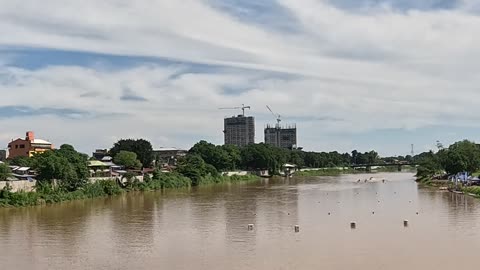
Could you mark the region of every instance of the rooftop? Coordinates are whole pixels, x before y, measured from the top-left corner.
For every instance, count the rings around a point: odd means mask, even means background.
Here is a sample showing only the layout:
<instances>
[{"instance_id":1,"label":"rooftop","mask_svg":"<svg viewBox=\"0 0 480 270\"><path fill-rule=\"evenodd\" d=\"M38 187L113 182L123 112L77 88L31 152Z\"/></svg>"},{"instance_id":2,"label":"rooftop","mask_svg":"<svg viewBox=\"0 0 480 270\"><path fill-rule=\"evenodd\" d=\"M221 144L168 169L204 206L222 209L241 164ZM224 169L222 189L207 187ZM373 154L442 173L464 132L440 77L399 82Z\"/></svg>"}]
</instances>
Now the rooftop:
<instances>
[{"instance_id":1,"label":"rooftop","mask_svg":"<svg viewBox=\"0 0 480 270\"><path fill-rule=\"evenodd\" d=\"M38 144L49 144L51 145L52 143L45 140L39 139L35 139L31 141L31 143Z\"/></svg>"}]
</instances>

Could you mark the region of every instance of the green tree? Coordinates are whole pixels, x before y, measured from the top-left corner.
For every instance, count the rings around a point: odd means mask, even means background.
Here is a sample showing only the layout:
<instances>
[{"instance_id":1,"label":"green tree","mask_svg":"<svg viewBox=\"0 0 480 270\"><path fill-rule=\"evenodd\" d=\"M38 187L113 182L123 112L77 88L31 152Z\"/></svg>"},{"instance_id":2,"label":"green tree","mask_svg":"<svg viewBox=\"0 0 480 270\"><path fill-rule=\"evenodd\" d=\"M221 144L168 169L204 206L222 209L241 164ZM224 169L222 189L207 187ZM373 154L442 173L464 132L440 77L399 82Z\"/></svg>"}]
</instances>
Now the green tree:
<instances>
[{"instance_id":1,"label":"green tree","mask_svg":"<svg viewBox=\"0 0 480 270\"><path fill-rule=\"evenodd\" d=\"M121 151L115 155L114 160L115 164L124 166L128 169L140 169L142 166L141 162L137 159L137 154L133 152L127 151Z\"/></svg>"},{"instance_id":2,"label":"green tree","mask_svg":"<svg viewBox=\"0 0 480 270\"><path fill-rule=\"evenodd\" d=\"M358 154L359 154L357 150L353 150L351 154L351 164L357 164L357 162Z\"/></svg>"},{"instance_id":3,"label":"green tree","mask_svg":"<svg viewBox=\"0 0 480 270\"><path fill-rule=\"evenodd\" d=\"M23 167L31 167L33 166L33 162L32 158L28 157L20 156L18 156L14 158L8 162L12 165Z\"/></svg>"},{"instance_id":4,"label":"green tree","mask_svg":"<svg viewBox=\"0 0 480 270\"><path fill-rule=\"evenodd\" d=\"M149 141L142 139L122 139L116 142L109 152L112 157L114 157L121 151L126 151L133 152L137 155L138 161L139 159L143 166L147 167L151 166L154 159L153 149L151 144Z\"/></svg>"},{"instance_id":5,"label":"green tree","mask_svg":"<svg viewBox=\"0 0 480 270\"><path fill-rule=\"evenodd\" d=\"M467 140L457 142L450 146L446 155L446 159L444 160L445 166L446 171L450 173L468 172L472 173L476 171L480 168L480 149L476 143Z\"/></svg>"},{"instance_id":6,"label":"green tree","mask_svg":"<svg viewBox=\"0 0 480 270\"><path fill-rule=\"evenodd\" d=\"M288 162L292 163L296 165L300 168L301 168L305 165L304 163L305 157L305 153L301 151L294 150L290 153Z\"/></svg>"},{"instance_id":7,"label":"green tree","mask_svg":"<svg viewBox=\"0 0 480 270\"><path fill-rule=\"evenodd\" d=\"M193 146L189 151L190 154L194 154L198 155L208 164L214 166L217 170L221 171L222 170L231 169L232 165L231 158L228 152L224 150L221 146L216 146L212 144L202 140Z\"/></svg>"},{"instance_id":8,"label":"green tree","mask_svg":"<svg viewBox=\"0 0 480 270\"><path fill-rule=\"evenodd\" d=\"M208 170L207 165L203 159L199 155L195 154L188 154L184 159L180 160L177 170L177 172L190 179L192 183L192 186L197 186L200 182L201 178L208 174L207 168Z\"/></svg>"},{"instance_id":9,"label":"green tree","mask_svg":"<svg viewBox=\"0 0 480 270\"><path fill-rule=\"evenodd\" d=\"M238 169L241 164L242 164L241 153L240 149L237 146L233 145L224 145L220 147L228 154L229 158L229 163L228 169L233 170L234 170Z\"/></svg>"},{"instance_id":10,"label":"green tree","mask_svg":"<svg viewBox=\"0 0 480 270\"><path fill-rule=\"evenodd\" d=\"M9 167L5 164L4 163L0 163L0 181L7 181L9 177L10 177L12 172L11 171Z\"/></svg>"},{"instance_id":11,"label":"green tree","mask_svg":"<svg viewBox=\"0 0 480 270\"><path fill-rule=\"evenodd\" d=\"M87 164L88 156L78 152L70 145L63 145L57 150L48 151L33 157L33 168L38 172L37 179L41 182L50 182L53 180L59 180L60 187L68 191L73 191L82 187L87 183L87 179L89 174Z\"/></svg>"}]
</instances>

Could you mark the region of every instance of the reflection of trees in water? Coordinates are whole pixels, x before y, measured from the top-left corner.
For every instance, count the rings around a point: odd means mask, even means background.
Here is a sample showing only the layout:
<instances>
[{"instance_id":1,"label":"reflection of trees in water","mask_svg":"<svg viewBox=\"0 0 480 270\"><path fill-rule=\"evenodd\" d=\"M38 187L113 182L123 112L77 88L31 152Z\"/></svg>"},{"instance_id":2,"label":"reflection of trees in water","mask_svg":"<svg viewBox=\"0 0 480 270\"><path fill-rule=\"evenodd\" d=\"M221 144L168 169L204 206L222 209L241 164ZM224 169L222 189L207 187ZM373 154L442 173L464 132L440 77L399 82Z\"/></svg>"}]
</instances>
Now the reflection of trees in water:
<instances>
[{"instance_id":1,"label":"reflection of trees in water","mask_svg":"<svg viewBox=\"0 0 480 270\"><path fill-rule=\"evenodd\" d=\"M118 254L123 253L127 250L133 252L141 252L152 247L154 243L154 233L155 217L158 213L156 205L159 200L159 194L154 192L147 192L143 193L131 193L125 194L112 200L111 209L111 238L112 244L117 250Z\"/></svg>"},{"instance_id":2,"label":"reflection of trees in water","mask_svg":"<svg viewBox=\"0 0 480 270\"><path fill-rule=\"evenodd\" d=\"M298 198L296 186L289 186L289 180L279 179L268 182L262 182L248 185L231 191L225 201L226 224L227 240L231 241L244 238L253 241L257 236L255 232L260 230L273 232L277 231L289 231L293 230L293 226L298 222L298 215L297 202ZM247 230L247 226L250 223L256 225L252 233Z\"/></svg>"},{"instance_id":3,"label":"reflection of trees in water","mask_svg":"<svg viewBox=\"0 0 480 270\"><path fill-rule=\"evenodd\" d=\"M478 199L473 198L469 196L462 195L449 192L432 192L430 196L436 196L440 198L442 203L446 204L445 209L448 214L448 221L450 225L455 226L460 228L466 225L464 221L469 221L473 222L475 217L478 220L480 217L479 210L479 203Z\"/></svg>"},{"instance_id":4,"label":"reflection of trees in water","mask_svg":"<svg viewBox=\"0 0 480 270\"><path fill-rule=\"evenodd\" d=\"M86 236L86 229L94 210L97 206L106 203L101 199L96 200L86 200L67 202L60 204L25 208L9 209L9 211L1 211L0 218L0 222L2 229L5 222L3 221L8 220L7 224L8 232L7 237L11 239L18 239L18 246L24 245L26 255L30 253L30 256L35 256L34 252L40 248L42 254L36 254L39 256L44 256L51 254L73 257L78 255L79 249ZM11 228L26 228L23 230L16 230Z\"/></svg>"}]
</instances>

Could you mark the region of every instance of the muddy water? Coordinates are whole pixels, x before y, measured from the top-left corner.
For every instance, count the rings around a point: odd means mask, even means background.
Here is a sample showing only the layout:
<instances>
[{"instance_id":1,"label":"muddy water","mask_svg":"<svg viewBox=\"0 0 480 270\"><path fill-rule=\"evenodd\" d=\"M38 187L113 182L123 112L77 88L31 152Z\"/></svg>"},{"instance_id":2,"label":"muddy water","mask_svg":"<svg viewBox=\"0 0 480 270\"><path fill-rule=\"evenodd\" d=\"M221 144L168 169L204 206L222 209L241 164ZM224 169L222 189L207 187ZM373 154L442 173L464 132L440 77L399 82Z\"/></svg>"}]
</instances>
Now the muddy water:
<instances>
[{"instance_id":1,"label":"muddy water","mask_svg":"<svg viewBox=\"0 0 480 270\"><path fill-rule=\"evenodd\" d=\"M450 269L474 269L478 267L477 256L480 249L480 200L444 192L418 188L411 174L375 174L268 181L244 184L211 186L192 190L131 194L111 198L72 202L50 206L19 209L0 209L0 269L248 269ZM371 182L355 183L359 179L366 179L374 176ZM294 233L294 225L300 225L300 233ZM247 224L255 224L252 232L247 229ZM356 229L349 228L352 221L356 222ZM408 228L402 223L406 219L410 222Z\"/></svg>"}]
</instances>

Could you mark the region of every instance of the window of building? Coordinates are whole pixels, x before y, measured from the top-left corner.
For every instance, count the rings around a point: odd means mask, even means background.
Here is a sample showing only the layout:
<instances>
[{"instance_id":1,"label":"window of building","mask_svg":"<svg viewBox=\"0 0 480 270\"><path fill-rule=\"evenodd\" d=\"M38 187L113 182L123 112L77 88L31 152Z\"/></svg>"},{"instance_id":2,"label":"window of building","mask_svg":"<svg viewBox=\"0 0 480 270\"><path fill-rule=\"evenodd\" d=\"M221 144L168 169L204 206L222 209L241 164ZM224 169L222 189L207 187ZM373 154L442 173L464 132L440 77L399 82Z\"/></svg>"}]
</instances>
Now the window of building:
<instances>
[{"instance_id":1,"label":"window of building","mask_svg":"<svg viewBox=\"0 0 480 270\"><path fill-rule=\"evenodd\" d=\"M15 145L15 149L18 149L18 145Z\"/></svg>"},{"instance_id":2,"label":"window of building","mask_svg":"<svg viewBox=\"0 0 480 270\"><path fill-rule=\"evenodd\" d=\"M24 149L25 147L25 145L23 144L19 146L21 147L19 148Z\"/></svg>"}]
</instances>

